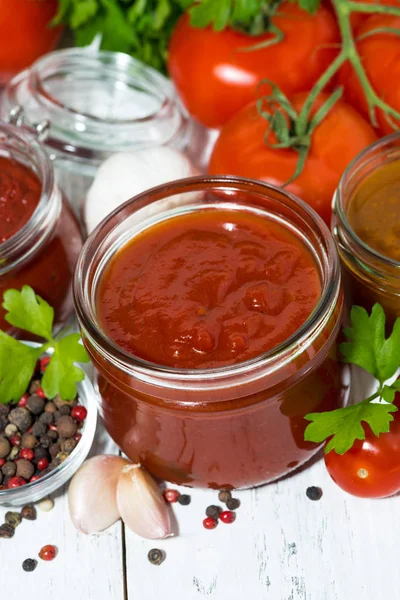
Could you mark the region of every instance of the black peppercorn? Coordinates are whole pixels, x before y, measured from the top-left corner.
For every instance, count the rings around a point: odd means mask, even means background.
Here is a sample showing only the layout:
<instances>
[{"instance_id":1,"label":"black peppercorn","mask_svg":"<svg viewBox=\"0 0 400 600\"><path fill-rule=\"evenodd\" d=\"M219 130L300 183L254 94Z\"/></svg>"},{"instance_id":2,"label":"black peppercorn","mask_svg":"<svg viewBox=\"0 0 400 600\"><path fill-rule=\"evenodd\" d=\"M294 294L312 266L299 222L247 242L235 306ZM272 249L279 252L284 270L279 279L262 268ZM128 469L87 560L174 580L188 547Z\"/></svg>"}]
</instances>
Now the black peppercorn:
<instances>
[{"instance_id":1,"label":"black peppercorn","mask_svg":"<svg viewBox=\"0 0 400 600\"><path fill-rule=\"evenodd\" d=\"M35 454L34 461L37 462L41 459L43 458L47 458L48 460L48 450L40 446L35 449Z\"/></svg>"},{"instance_id":2,"label":"black peppercorn","mask_svg":"<svg viewBox=\"0 0 400 600\"><path fill-rule=\"evenodd\" d=\"M15 532L14 528L10 525L6 523L5 523L0 526L0 538L11 538L13 537Z\"/></svg>"},{"instance_id":3,"label":"black peppercorn","mask_svg":"<svg viewBox=\"0 0 400 600\"><path fill-rule=\"evenodd\" d=\"M2 436L0 436L0 458L5 458L9 453L11 449L11 445L9 441L6 437Z\"/></svg>"},{"instance_id":4,"label":"black peppercorn","mask_svg":"<svg viewBox=\"0 0 400 600\"><path fill-rule=\"evenodd\" d=\"M48 401L50 402L47 402L44 408L44 411L48 413L53 413L57 412L57 408L53 401Z\"/></svg>"},{"instance_id":5,"label":"black peppercorn","mask_svg":"<svg viewBox=\"0 0 400 600\"><path fill-rule=\"evenodd\" d=\"M57 424L57 428L60 438L71 438L76 434L77 430L77 425L70 416L63 415L58 419Z\"/></svg>"},{"instance_id":6,"label":"black peppercorn","mask_svg":"<svg viewBox=\"0 0 400 600\"><path fill-rule=\"evenodd\" d=\"M49 429L46 434L51 440L53 442L57 440L59 436L57 431L53 430Z\"/></svg>"},{"instance_id":7,"label":"black peppercorn","mask_svg":"<svg viewBox=\"0 0 400 600\"><path fill-rule=\"evenodd\" d=\"M65 453L69 454L73 451L76 446L77 442L72 438L68 438L61 441L61 451Z\"/></svg>"},{"instance_id":8,"label":"black peppercorn","mask_svg":"<svg viewBox=\"0 0 400 600\"><path fill-rule=\"evenodd\" d=\"M71 407L69 405L65 404L65 405L60 406L59 411L61 414L62 415L69 415L71 411Z\"/></svg>"},{"instance_id":9,"label":"black peppercorn","mask_svg":"<svg viewBox=\"0 0 400 600\"><path fill-rule=\"evenodd\" d=\"M31 449L35 448L38 444L39 443L37 438L31 433L26 433L22 436L21 443L21 447L23 448L27 448Z\"/></svg>"},{"instance_id":10,"label":"black peppercorn","mask_svg":"<svg viewBox=\"0 0 400 600\"><path fill-rule=\"evenodd\" d=\"M226 506L228 509L229 510L235 510L240 507L240 502L238 499L234 498L231 498L226 501Z\"/></svg>"},{"instance_id":11,"label":"black peppercorn","mask_svg":"<svg viewBox=\"0 0 400 600\"><path fill-rule=\"evenodd\" d=\"M181 494L178 498L178 503L182 505L189 505L191 501L191 497L189 495L185 494Z\"/></svg>"},{"instance_id":12,"label":"black peppercorn","mask_svg":"<svg viewBox=\"0 0 400 600\"><path fill-rule=\"evenodd\" d=\"M39 420L40 422L46 424L44 425L49 425L53 423L54 419L53 413L49 412L44 412L40 415Z\"/></svg>"},{"instance_id":13,"label":"black peppercorn","mask_svg":"<svg viewBox=\"0 0 400 600\"><path fill-rule=\"evenodd\" d=\"M32 520L30 521L36 520L37 516L36 508L32 505L26 505L21 509L21 514L22 518L28 520Z\"/></svg>"},{"instance_id":14,"label":"black peppercorn","mask_svg":"<svg viewBox=\"0 0 400 600\"><path fill-rule=\"evenodd\" d=\"M311 500L316 501L320 500L323 494L322 489L318 487L314 486L311 486L307 488L306 493L307 497Z\"/></svg>"},{"instance_id":15,"label":"black peppercorn","mask_svg":"<svg viewBox=\"0 0 400 600\"><path fill-rule=\"evenodd\" d=\"M206 512L207 517L210 517L217 520L222 510L219 506L213 505L211 505L207 507L205 512Z\"/></svg>"},{"instance_id":16,"label":"black peppercorn","mask_svg":"<svg viewBox=\"0 0 400 600\"><path fill-rule=\"evenodd\" d=\"M39 421L36 421L33 426L32 430L32 434L37 437L40 438L41 436L46 434L47 430L47 425Z\"/></svg>"},{"instance_id":17,"label":"black peppercorn","mask_svg":"<svg viewBox=\"0 0 400 600\"><path fill-rule=\"evenodd\" d=\"M27 409L33 414L36 416L42 413L44 409L45 403L45 399L40 396L36 395L31 395L28 399L26 405Z\"/></svg>"},{"instance_id":18,"label":"black peppercorn","mask_svg":"<svg viewBox=\"0 0 400 600\"><path fill-rule=\"evenodd\" d=\"M54 443L50 446L49 450L50 456L54 459L61 450L60 444L56 443Z\"/></svg>"},{"instance_id":19,"label":"black peppercorn","mask_svg":"<svg viewBox=\"0 0 400 600\"><path fill-rule=\"evenodd\" d=\"M15 476L17 467L15 463L11 461L7 461L1 468L2 471L4 475L8 477L12 477Z\"/></svg>"},{"instance_id":20,"label":"black peppercorn","mask_svg":"<svg viewBox=\"0 0 400 600\"><path fill-rule=\"evenodd\" d=\"M16 474L21 477L28 481L29 481L32 476L34 475L35 469L34 465L28 460L24 459L20 459L17 463L17 469Z\"/></svg>"},{"instance_id":21,"label":"black peppercorn","mask_svg":"<svg viewBox=\"0 0 400 600\"><path fill-rule=\"evenodd\" d=\"M47 434L40 437L40 443L43 448L48 449L52 443L53 441L50 436L48 436Z\"/></svg>"},{"instance_id":22,"label":"black peppercorn","mask_svg":"<svg viewBox=\"0 0 400 600\"><path fill-rule=\"evenodd\" d=\"M20 514L21 513L8 511L5 515L5 523L9 525L15 529L21 522L22 518Z\"/></svg>"},{"instance_id":23,"label":"black peppercorn","mask_svg":"<svg viewBox=\"0 0 400 600\"><path fill-rule=\"evenodd\" d=\"M26 432L32 425L32 417L29 411L24 407L17 407L11 411L8 418L10 422L16 426L22 433Z\"/></svg>"},{"instance_id":24,"label":"black peppercorn","mask_svg":"<svg viewBox=\"0 0 400 600\"><path fill-rule=\"evenodd\" d=\"M226 503L228 499L231 499L231 492L223 490L219 492L218 497L219 501L223 503Z\"/></svg>"},{"instance_id":25,"label":"black peppercorn","mask_svg":"<svg viewBox=\"0 0 400 600\"><path fill-rule=\"evenodd\" d=\"M165 560L165 556L166 556L164 551L159 549L151 549L148 553L148 559L150 563L155 565L159 565Z\"/></svg>"},{"instance_id":26,"label":"black peppercorn","mask_svg":"<svg viewBox=\"0 0 400 600\"><path fill-rule=\"evenodd\" d=\"M5 429L8 423L9 423L8 418L6 415L0 415L0 432L3 432Z\"/></svg>"},{"instance_id":27,"label":"black peppercorn","mask_svg":"<svg viewBox=\"0 0 400 600\"><path fill-rule=\"evenodd\" d=\"M38 562L34 559L28 559L30 558L23 560L22 566L23 570L27 572L31 572L35 570L37 566Z\"/></svg>"},{"instance_id":28,"label":"black peppercorn","mask_svg":"<svg viewBox=\"0 0 400 600\"><path fill-rule=\"evenodd\" d=\"M3 416L5 415L6 416L8 415L11 409L9 405L7 404L0 404L0 415Z\"/></svg>"}]
</instances>

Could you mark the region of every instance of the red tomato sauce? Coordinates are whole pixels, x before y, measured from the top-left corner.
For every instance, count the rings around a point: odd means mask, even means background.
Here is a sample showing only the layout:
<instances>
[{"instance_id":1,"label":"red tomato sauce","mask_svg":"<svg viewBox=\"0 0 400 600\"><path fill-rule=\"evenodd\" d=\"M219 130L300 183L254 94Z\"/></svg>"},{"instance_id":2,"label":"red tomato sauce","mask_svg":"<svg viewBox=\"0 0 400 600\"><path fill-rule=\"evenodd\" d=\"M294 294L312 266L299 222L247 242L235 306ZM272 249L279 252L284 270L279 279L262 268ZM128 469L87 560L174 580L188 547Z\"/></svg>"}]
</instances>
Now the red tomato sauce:
<instances>
[{"instance_id":1,"label":"red tomato sauce","mask_svg":"<svg viewBox=\"0 0 400 600\"><path fill-rule=\"evenodd\" d=\"M0 157L0 243L4 242L14 235L28 222L39 202L41 195L41 184L38 178L28 167L9 158L5 157Z\"/></svg>"},{"instance_id":2,"label":"red tomato sauce","mask_svg":"<svg viewBox=\"0 0 400 600\"><path fill-rule=\"evenodd\" d=\"M102 274L97 295L98 318L107 333L118 345L134 355L154 363L178 368L205 369L235 364L255 357L280 345L299 329L313 311L321 292L321 282L318 268L311 253L299 237L276 221L253 213L223 209L210 209L173 217L146 230L135 237L114 256Z\"/></svg>"}]
</instances>

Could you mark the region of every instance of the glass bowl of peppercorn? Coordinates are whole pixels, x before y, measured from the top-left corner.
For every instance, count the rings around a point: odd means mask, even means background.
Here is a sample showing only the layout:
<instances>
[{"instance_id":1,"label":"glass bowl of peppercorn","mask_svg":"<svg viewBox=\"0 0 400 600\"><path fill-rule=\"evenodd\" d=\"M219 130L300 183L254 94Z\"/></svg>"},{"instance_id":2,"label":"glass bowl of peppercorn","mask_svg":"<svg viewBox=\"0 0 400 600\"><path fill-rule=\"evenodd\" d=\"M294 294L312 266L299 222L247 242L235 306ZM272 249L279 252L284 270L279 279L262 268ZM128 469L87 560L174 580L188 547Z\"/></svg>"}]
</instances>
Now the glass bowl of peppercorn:
<instances>
[{"instance_id":1,"label":"glass bowl of peppercorn","mask_svg":"<svg viewBox=\"0 0 400 600\"><path fill-rule=\"evenodd\" d=\"M97 408L96 393L88 376L77 386L77 395L73 401L64 401L58 396L52 399L47 398L41 386L41 379L49 361L49 354L45 354L38 362L33 376L25 393L17 403L7 404L0 404L0 505L19 506L38 501L53 492L67 482L82 464L90 451L95 434L97 422ZM39 346L33 342L24 342L30 346Z\"/></svg>"}]
</instances>

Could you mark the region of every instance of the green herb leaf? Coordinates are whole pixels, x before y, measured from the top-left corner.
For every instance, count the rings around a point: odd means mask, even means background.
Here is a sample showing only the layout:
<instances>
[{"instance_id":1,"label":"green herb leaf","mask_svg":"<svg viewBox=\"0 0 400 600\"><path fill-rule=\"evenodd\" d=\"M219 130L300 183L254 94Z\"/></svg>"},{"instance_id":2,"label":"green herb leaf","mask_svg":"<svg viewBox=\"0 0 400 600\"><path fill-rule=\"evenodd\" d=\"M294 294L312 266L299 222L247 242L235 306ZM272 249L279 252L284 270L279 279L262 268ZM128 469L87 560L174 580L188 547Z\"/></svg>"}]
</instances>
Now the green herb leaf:
<instances>
[{"instance_id":1,"label":"green herb leaf","mask_svg":"<svg viewBox=\"0 0 400 600\"><path fill-rule=\"evenodd\" d=\"M3 307L8 311L5 318L12 325L44 338L48 341L38 348L33 348L13 338L0 330L0 404L19 400L26 391L35 368L37 359L47 350L53 347L54 351L42 380L42 386L47 396L51 398L59 394L63 400L72 400L76 395L76 384L84 379L85 375L82 369L76 366L75 362L88 362L89 358L85 349L81 343L79 334L75 333L56 340L52 336L52 328L54 312L50 306L28 286L24 286L21 291L13 289L5 291Z\"/></svg>"},{"instance_id":2,"label":"green herb leaf","mask_svg":"<svg viewBox=\"0 0 400 600\"><path fill-rule=\"evenodd\" d=\"M35 295L33 290L30 286L24 285L21 291L14 289L10 289L4 292L4 297L3 308L8 312L5 317L6 321L15 327L21 329L48 340L52 340L52 329L54 314L53 308L44 300L39 296Z\"/></svg>"},{"instance_id":3,"label":"green herb leaf","mask_svg":"<svg viewBox=\"0 0 400 600\"><path fill-rule=\"evenodd\" d=\"M335 450L339 454L343 454L351 448L355 440L361 440L365 439L365 432L361 422L367 422L373 432L377 437L381 433L385 433L389 431L390 423L394 418L391 413L397 411L397 407L393 404L379 403L364 401L361 403L332 411L321 413L311 413L305 416L305 420L312 421L307 427L304 436L305 440L319 443L331 437L325 448L325 453Z\"/></svg>"},{"instance_id":4,"label":"green herb leaf","mask_svg":"<svg viewBox=\"0 0 400 600\"><path fill-rule=\"evenodd\" d=\"M73 363L78 362L88 362L89 358L85 349L80 342L80 336L77 334L71 334L54 343L54 352L42 380L42 386L46 396L51 398L59 394L65 400L73 400L76 395L76 383L83 381L85 375L83 371Z\"/></svg>"},{"instance_id":5,"label":"green herb leaf","mask_svg":"<svg viewBox=\"0 0 400 600\"><path fill-rule=\"evenodd\" d=\"M400 317L396 320L391 334L387 340L385 336L385 327L386 319L383 309L379 304L375 304L372 309L370 317L363 307L354 306L351 311L351 327L344 330L345 334L351 341L340 344L340 348L346 362L358 365L370 373L382 384L393 376L400 364Z\"/></svg>"},{"instance_id":6,"label":"green herb leaf","mask_svg":"<svg viewBox=\"0 0 400 600\"><path fill-rule=\"evenodd\" d=\"M16 402L20 400L26 390L35 368L37 360L42 352L42 348L33 348L22 343L16 340L2 331L0 331L0 403Z\"/></svg>"}]
</instances>

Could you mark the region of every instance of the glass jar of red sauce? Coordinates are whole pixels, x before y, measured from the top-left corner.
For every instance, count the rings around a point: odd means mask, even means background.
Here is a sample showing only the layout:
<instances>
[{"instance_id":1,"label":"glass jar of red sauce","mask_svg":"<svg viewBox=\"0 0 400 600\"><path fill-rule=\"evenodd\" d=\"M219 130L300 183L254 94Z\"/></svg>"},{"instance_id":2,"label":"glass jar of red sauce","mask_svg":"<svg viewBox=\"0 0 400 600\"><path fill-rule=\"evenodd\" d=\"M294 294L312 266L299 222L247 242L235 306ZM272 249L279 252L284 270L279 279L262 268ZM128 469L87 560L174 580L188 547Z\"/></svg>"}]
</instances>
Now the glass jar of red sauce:
<instances>
[{"instance_id":1,"label":"glass jar of red sauce","mask_svg":"<svg viewBox=\"0 0 400 600\"><path fill-rule=\"evenodd\" d=\"M1 304L4 291L9 288L20 288L24 285L29 285L55 308L55 329L66 323L73 310L72 291L72 274L82 243L80 228L68 202L64 202L60 192L55 183L52 164L39 142L32 136L13 126L2 124L0 128L0 322L0 328L9 333L13 332L11 327L4 319L4 311Z\"/></svg>"},{"instance_id":2,"label":"glass jar of red sauce","mask_svg":"<svg viewBox=\"0 0 400 600\"><path fill-rule=\"evenodd\" d=\"M101 409L108 432L133 462L140 462L153 474L168 481L191 486L244 488L268 482L288 473L313 455L319 446L303 441L306 413L333 409L345 403L348 387L348 370L337 360L335 344L340 327L343 301L338 257L333 239L321 219L304 203L276 188L260 182L236 178L207 178L197 177L157 187L130 200L104 220L89 237L78 260L74 284L74 299L83 339L98 373Z\"/></svg>"},{"instance_id":3,"label":"glass jar of red sauce","mask_svg":"<svg viewBox=\"0 0 400 600\"><path fill-rule=\"evenodd\" d=\"M187 146L192 125L180 103L172 84L165 76L127 54L100 50L94 46L82 48L68 48L46 54L12 79L5 89L0 104L0 118L21 125L29 132L39 134L45 148L53 160L58 184L65 193L79 216L83 201L100 165L114 153L166 145L182 150Z\"/></svg>"},{"instance_id":4,"label":"glass jar of red sauce","mask_svg":"<svg viewBox=\"0 0 400 600\"><path fill-rule=\"evenodd\" d=\"M346 295L346 304L364 306L369 312L375 303L379 302L384 308L389 326L400 314L400 135L396 133L374 143L356 157L348 167L342 177L334 197L333 208L332 230L337 243L343 270Z\"/></svg>"}]
</instances>

